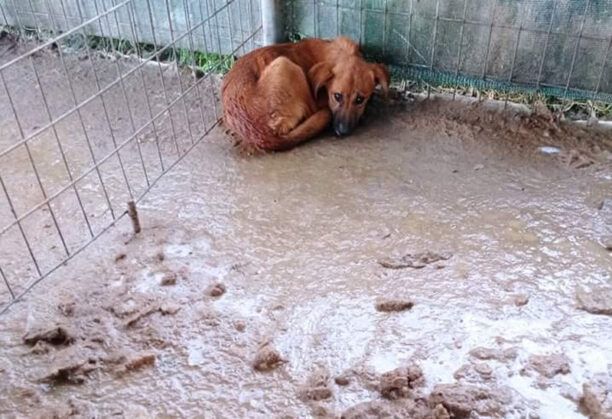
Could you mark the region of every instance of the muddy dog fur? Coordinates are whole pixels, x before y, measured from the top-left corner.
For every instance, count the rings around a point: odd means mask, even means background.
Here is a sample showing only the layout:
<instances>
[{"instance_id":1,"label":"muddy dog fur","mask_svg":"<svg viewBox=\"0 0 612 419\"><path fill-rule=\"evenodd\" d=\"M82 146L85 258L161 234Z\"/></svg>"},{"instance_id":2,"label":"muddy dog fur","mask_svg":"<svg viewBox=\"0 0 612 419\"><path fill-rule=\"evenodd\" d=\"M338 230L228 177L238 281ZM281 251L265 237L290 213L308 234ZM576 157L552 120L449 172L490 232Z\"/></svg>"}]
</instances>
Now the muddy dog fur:
<instances>
[{"instance_id":1,"label":"muddy dog fur","mask_svg":"<svg viewBox=\"0 0 612 419\"><path fill-rule=\"evenodd\" d=\"M350 134L357 125L369 100L378 85L386 95L389 83L389 74L385 66L365 61L356 43L349 38L340 37L333 40L310 39L295 43L281 44L257 49L239 59L224 79L222 87L222 97L224 112L224 124L243 146L268 151L288 150L318 135L332 123L335 133L340 136Z\"/></svg>"}]
</instances>

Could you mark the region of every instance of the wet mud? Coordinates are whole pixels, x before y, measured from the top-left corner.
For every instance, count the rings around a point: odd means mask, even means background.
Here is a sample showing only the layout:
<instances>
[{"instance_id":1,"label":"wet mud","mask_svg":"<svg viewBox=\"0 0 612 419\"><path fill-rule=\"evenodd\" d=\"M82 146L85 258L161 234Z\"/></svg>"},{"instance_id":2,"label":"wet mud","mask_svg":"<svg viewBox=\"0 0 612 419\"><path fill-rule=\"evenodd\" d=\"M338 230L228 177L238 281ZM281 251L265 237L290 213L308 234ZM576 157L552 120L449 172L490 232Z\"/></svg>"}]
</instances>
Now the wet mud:
<instances>
[{"instance_id":1,"label":"wet mud","mask_svg":"<svg viewBox=\"0 0 612 419\"><path fill-rule=\"evenodd\" d=\"M608 418L612 404L612 318L609 314L612 256L603 243L612 235L612 133L603 129L563 123L511 107L444 98L372 106L362 127L346 140L327 136L290 152L251 157L239 155L221 129L215 129L138 204L142 232L134 237L128 219L119 223L84 252L41 283L0 318L0 417L69 417L354 418ZM42 144L35 151L44 176L58 176L57 155ZM4 271L27 282L33 273L16 249ZM0 100L0 137L3 147L16 136L8 108ZM0 166L15 183L28 164L24 156ZM54 254L52 235L41 218L37 245ZM93 213L105 216L99 194L86 197ZM128 148L124 154L129 173L137 174L136 153ZM109 135L100 129L94 136L96 147L109 149ZM83 68L74 79L86 89L91 75ZM60 73L51 71L57 57L40 56L47 61L49 82ZM37 202L28 192L17 202L20 209ZM79 210L64 202L62 207L71 218ZM35 187L25 176L21 185L26 192ZM109 185L119 182L117 171L110 171ZM179 132L188 144L186 124ZM29 125L40 124L33 111ZM84 229L66 233L79 238ZM83 182L94 190L95 178ZM27 105L28 88L20 95ZM550 146L559 152L541 152ZM123 206L126 195L116 199Z\"/></svg>"},{"instance_id":2,"label":"wet mud","mask_svg":"<svg viewBox=\"0 0 612 419\"><path fill-rule=\"evenodd\" d=\"M410 268L421 269L428 265L436 262L448 260L453 256L449 253L444 253L440 254L428 251L423 253L409 254L404 255L398 258L386 258L379 261L380 265L386 268L393 269L399 269Z\"/></svg>"}]
</instances>

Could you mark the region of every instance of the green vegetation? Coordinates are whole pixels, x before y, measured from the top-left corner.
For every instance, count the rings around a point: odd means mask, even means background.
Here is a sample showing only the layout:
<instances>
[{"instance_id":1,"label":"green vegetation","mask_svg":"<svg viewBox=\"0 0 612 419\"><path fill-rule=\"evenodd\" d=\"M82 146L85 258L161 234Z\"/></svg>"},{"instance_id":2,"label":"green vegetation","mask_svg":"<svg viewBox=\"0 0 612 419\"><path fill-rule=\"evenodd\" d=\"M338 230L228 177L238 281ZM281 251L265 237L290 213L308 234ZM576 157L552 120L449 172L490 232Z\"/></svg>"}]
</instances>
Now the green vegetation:
<instances>
[{"instance_id":1,"label":"green vegetation","mask_svg":"<svg viewBox=\"0 0 612 419\"><path fill-rule=\"evenodd\" d=\"M585 119L596 117L602 120L612 120L612 103L597 101L581 98L567 98L560 94L553 94L530 87L515 85L504 85L499 88L493 88L485 83L475 79L473 84L468 77L455 78L437 74L426 74L422 71L401 70L393 72L393 87L413 93L443 93L468 97L506 101L530 106L537 102L544 103L553 113L561 113L570 119ZM162 62L175 62L180 66L190 68L201 73L226 74L235 62L233 56L172 47L166 48L147 43L134 43L127 40L90 35L76 34L62 39L61 46L63 50L80 51L86 48L106 54L135 57ZM45 41L58 34L31 28L0 27L0 32L30 40ZM306 37L300 33L294 33L289 36L290 42L296 42Z\"/></svg>"},{"instance_id":2,"label":"green vegetation","mask_svg":"<svg viewBox=\"0 0 612 419\"><path fill-rule=\"evenodd\" d=\"M531 106L535 103L543 103L554 113L561 114L570 119L587 119L594 117L604 120L612 120L612 103L577 97L572 99L572 92L565 97L565 92L559 89L553 92L528 86L490 81L485 82L463 76L456 77L449 75L427 70L395 67L391 69L392 77L392 87L415 94L426 93L437 93L503 101ZM308 37L301 33L290 33L288 38L292 42L297 42ZM380 56L367 56L371 60L380 60Z\"/></svg>"},{"instance_id":3,"label":"green vegetation","mask_svg":"<svg viewBox=\"0 0 612 419\"><path fill-rule=\"evenodd\" d=\"M165 63L176 62L179 66L188 67L203 73L225 74L232 66L235 60L233 56L215 53L197 51L184 48L156 46L150 43L135 43L128 40L90 35L74 34L63 38L60 40L62 50L74 52L84 50L88 48L92 51L100 52L106 54L142 58ZM28 28L18 29L4 26L0 28L0 32L6 33L22 39L45 42L57 35L51 32Z\"/></svg>"},{"instance_id":4,"label":"green vegetation","mask_svg":"<svg viewBox=\"0 0 612 419\"><path fill-rule=\"evenodd\" d=\"M535 103L545 104L552 113L562 114L567 118L573 120L586 120L593 117L603 120L612 120L612 103L582 99L572 99L543 94L535 89L531 90L525 89L520 91L516 90L481 89L472 85L447 83L443 84L429 83L425 81L412 81L402 79L391 82L393 87L403 91L407 91L415 94L426 93L433 93L453 95L476 98L480 100L494 100L531 106Z\"/></svg>"}]
</instances>

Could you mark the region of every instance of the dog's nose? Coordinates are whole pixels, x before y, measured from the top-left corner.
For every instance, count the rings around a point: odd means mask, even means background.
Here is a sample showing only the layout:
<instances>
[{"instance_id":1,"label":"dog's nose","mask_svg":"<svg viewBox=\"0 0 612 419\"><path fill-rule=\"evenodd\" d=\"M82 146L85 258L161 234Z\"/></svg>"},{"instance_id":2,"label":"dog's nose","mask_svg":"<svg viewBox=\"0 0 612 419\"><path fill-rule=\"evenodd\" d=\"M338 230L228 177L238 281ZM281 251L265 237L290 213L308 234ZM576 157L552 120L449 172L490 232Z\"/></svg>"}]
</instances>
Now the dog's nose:
<instances>
[{"instance_id":1,"label":"dog's nose","mask_svg":"<svg viewBox=\"0 0 612 419\"><path fill-rule=\"evenodd\" d=\"M336 124L335 128L335 132L337 136L342 136L350 134L350 128L347 123L340 122Z\"/></svg>"}]
</instances>

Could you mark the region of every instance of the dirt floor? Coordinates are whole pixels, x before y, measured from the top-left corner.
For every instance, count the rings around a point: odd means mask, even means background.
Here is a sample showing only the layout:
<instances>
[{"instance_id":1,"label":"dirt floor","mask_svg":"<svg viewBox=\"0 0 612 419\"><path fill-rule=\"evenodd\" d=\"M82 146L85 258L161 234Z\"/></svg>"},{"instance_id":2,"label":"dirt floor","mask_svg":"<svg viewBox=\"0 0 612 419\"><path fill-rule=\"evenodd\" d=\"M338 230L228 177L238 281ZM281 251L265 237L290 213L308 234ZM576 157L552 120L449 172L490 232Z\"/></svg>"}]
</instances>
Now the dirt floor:
<instances>
[{"instance_id":1,"label":"dirt floor","mask_svg":"<svg viewBox=\"0 0 612 419\"><path fill-rule=\"evenodd\" d=\"M139 207L144 231L133 238L125 219L70 263L50 276L0 318L0 417L117 417L294 418L327 417L360 418L610 418L612 407L612 132L557 123L548 115L526 115L511 106L504 114L494 105L436 98L373 106L363 125L352 137L341 140L328 136L287 153L250 157L239 155L221 128L213 130L177 167L162 178ZM32 275L25 257L5 246L11 277ZM7 108L0 102L2 150L15 134ZM101 218L108 216L94 180L82 182ZM103 130L91 131L98 148L111 147ZM0 173L17 175L26 165L4 163ZM53 234L43 227L36 238L44 247ZM61 163L42 152L40 158L52 168ZM112 166L104 172L120 186L119 175ZM66 204L61 213L76 218L77 210ZM40 57L51 70L58 58ZM74 82L89 85L86 70ZM118 208L126 197L113 193ZM83 230L65 228L78 239ZM135 156L136 149L125 152L126 161ZM15 187L34 188L30 180ZM138 161L126 165L136 173ZM190 143L183 123L182 138ZM159 126L169 132L169 122Z\"/></svg>"}]
</instances>

